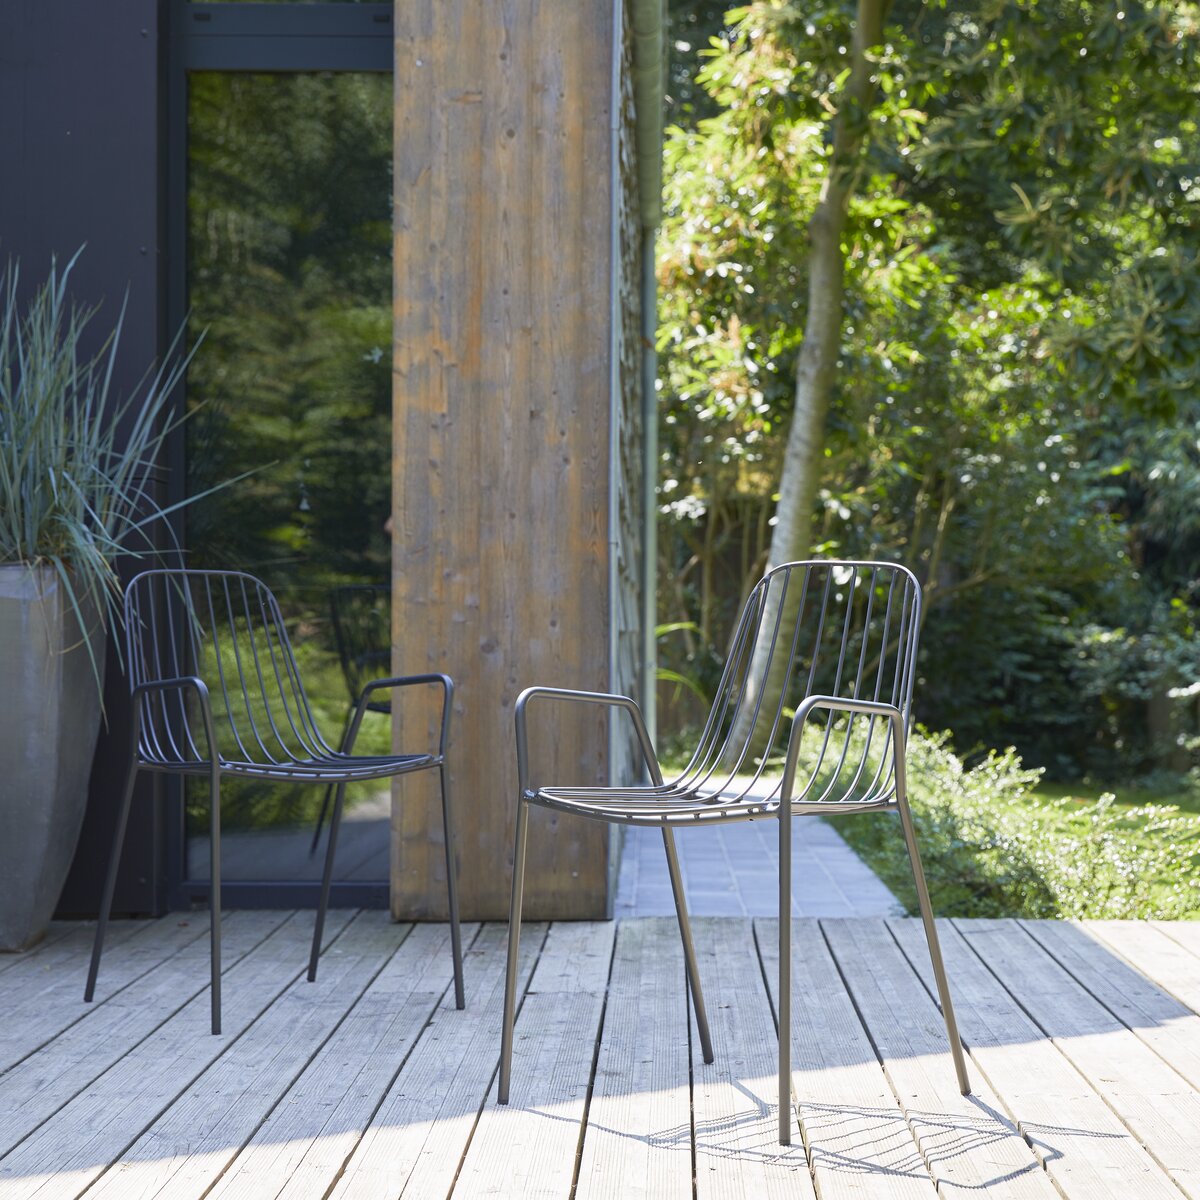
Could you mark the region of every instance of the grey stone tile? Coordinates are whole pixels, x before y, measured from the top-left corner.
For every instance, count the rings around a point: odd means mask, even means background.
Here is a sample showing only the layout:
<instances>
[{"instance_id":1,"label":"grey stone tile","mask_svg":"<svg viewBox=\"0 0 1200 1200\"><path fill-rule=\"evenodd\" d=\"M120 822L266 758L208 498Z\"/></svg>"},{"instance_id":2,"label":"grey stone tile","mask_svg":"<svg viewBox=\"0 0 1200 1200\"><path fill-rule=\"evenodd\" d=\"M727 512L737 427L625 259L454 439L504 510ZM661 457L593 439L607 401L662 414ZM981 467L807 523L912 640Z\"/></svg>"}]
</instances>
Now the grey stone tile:
<instances>
[{"instance_id":1,"label":"grey stone tile","mask_svg":"<svg viewBox=\"0 0 1200 1200\"><path fill-rule=\"evenodd\" d=\"M777 903L777 824L771 820L678 831L676 839L689 907L698 915L774 915ZM893 915L901 911L896 899L828 823L809 816L793 820L793 912L807 916ZM622 915L670 915L674 909L659 830L633 827L627 832L615 908Z\"/></svg>"}]
</instances>

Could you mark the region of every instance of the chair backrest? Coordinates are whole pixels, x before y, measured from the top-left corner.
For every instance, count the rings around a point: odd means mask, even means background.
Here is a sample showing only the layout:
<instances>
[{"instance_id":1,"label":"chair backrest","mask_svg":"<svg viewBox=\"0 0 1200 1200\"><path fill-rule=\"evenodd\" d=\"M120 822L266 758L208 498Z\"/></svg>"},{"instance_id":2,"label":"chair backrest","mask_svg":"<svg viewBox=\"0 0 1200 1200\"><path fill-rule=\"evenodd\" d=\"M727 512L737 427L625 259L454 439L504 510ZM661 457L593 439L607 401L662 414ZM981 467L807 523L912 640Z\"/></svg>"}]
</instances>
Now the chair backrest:
<instances>
[{"instance_id":1,"label":"chair backrest","mask_svg":"<svg viewBox=\"0 0 1200 1200\"><path fill-rule=\"evenodd\" d=\"M806 697L820 695L885 703L898 708L910 724L921 606L920 584L907 568L894 563L813 560L784 564L770 571L753 589L739 619L714 702L696 752L679 781L713 791L765 791L761 781L779 779L796 708ZM794 795L813 801L876 803L888 801L894 791L890 722L877 716L832 716L818 709L801 753Z\"/></svg>"},{"instance_id":2,"label":"chair backrest","mask_svg":"<svg viewBox=\"0 0 1200 1200\"><path fill-rule=\"evenodd\" d=\"M330 610L341 667L351 702L357 702L366 683L391 674L391 587L387 585L341 585L330 592Z\"/></svg>"},{"instance_id":3,"label":"chair backrest","mask_svg":"<svg viewBox=\"0 0 1200 1200\"><path fill-rule=\"evenodd\" d=\"M124 605L128 669L131 687L184 676L199 676L209 690L219 752L227 759L269 765L331 753L314 720L278 603L268 588L258 579L242 572L163 569L140 573L127 586ZM139 753L144 762L168 765L207 759L204 733L194 695L173 691L148 693L142 702Z\"/></svg>"}]
</instances>

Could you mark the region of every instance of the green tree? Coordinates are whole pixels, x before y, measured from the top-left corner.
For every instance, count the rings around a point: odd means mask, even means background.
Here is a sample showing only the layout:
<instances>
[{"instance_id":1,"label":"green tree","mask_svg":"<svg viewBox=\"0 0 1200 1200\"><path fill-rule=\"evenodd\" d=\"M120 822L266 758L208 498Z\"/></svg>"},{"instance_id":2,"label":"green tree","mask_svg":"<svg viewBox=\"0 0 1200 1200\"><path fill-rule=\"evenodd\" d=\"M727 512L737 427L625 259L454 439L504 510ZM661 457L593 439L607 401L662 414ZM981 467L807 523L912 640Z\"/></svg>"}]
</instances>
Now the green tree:
<instances>
[{"instance_id":1,"label":"green tree","mask_svg":"<svg viewBox=\"0 0 1200 1200\"><path fill-rule=\"evenodd\" d=\"M1118 524L1121 484L1098 435L1117 414L1163 413L1178 405L1196 375L1195 206L1194 44L1191 8L994 2L969 8L897 4L878 35L845 3L806 10L765 2L732 13L734 39L715 43L701 80L719 110L690 129L674 129L668 147L670 206L661 267L664 288L665 446L673 455L663 496L669 517L707 532L692 539L692 561L722 543L753 547L770 481L780 480L769 559L778 562L816 549L901 554L924 569L931 613L966 613L968 596L1002 597L1015 656L991 677L1015 710L1022 677L1051 674L1047 631L1081 624L1080 609L1108 618L1131 568ZM817 251L832 196L841 224L820 258ZM689 477L684 452L704 463Z\"/></svg>"}]
</instances>

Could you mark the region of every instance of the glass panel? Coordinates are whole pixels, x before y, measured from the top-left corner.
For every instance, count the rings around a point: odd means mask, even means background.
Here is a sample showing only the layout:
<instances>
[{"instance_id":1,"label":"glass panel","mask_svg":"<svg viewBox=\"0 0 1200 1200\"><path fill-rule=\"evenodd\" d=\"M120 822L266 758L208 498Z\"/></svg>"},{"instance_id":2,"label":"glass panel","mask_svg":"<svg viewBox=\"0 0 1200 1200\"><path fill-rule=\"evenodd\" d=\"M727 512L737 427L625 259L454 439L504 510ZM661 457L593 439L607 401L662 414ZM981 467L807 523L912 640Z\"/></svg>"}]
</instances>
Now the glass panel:
<instances>
[{"instance_id":1,"label":"glass panel","mask_svg":"<svg viewBox=\"0 0 1200 1200\"><path fill-rule=\"evenodd\" d=\"M329 744L340 744L354 678L368 665L372 675L389 673L389 539L391 408L391 78L375 73L287 74L195 73L189 89L188 272L191 329L205 332L189 375L188 490L194 496L223 480L248 476L198 502L187 514L190 565L242 569L262 577L279 599L317 724ZM322 856L308 853L324 797L323 787L229 780L222 792L223 876L231 880L319 879ZM389 787L386 781L350 789L339 848L337 878L376 881L388 879ZM207 789L190 788L187 802L188 878L208 877ZM353 614L358 663L341 663L331 609L340 594ZM376 754L389 749L389 718L369 713L355 749Z\"/></svg>"}]
</instances>

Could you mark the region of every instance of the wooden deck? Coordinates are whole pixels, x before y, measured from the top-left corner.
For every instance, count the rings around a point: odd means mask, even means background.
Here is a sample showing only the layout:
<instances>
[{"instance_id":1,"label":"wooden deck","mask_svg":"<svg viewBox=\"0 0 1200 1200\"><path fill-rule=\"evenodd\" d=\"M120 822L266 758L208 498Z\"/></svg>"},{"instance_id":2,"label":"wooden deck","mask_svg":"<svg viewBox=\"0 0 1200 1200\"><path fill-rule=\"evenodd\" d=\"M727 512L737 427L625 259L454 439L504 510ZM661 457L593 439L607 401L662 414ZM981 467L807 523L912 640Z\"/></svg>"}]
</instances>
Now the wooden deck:
<instances>
[{"instance_id":1,"label":"wooden deck","mask_svg":"<svg viewBox=\"0 0 1200 1200\"><path fill-rule=\"evenodd\" d=\"M945 922L943 943L976 1089L969 1099L957 1094L916 922L850 919L798 922L794 989L795 1147L775 1143L774 921L717 918L695 922L718 1060L704 1067L687 1020L679 939L670 918L525 927L512 1107L494 1105L505 926L468 927L467 1010L453 1009L446 926L390 924L381 912L334 912L318 984L302 980L312 914L234 912L226 922L224 1036L207 1034L206 921L199 915L114 926L94 1006L81 1004L90 926L60 925L33 954L0 958L0 1197L192 1198L539 1197L903 1198L989 1196L1141 1199L1200 1195L1200 924Z\"/></svg>"}]
</instances>

